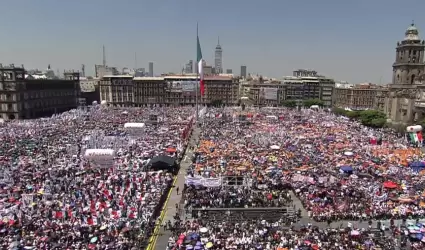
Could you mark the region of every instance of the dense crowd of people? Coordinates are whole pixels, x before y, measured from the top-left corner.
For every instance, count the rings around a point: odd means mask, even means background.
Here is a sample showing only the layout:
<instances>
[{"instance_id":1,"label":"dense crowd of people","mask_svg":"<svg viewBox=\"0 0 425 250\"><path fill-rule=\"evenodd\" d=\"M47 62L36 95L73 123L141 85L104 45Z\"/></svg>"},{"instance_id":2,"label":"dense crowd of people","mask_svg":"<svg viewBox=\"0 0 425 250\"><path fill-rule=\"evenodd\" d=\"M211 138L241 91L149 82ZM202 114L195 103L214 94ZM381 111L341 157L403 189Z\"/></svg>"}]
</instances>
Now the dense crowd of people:
<instances>
[{"instance_id":1,"label":"dense crowd of people","mask_svg":"<svg viewBox=\"0 0 425 250\"><path fill-rule=\"evenodd\" d=\"M233 221L212 221L192 220L183 224L180 231L175 231L169 242L169 249L194 249L198 250L203 249L236 249L247 250L256 249L293 250L298 249L315 250L319 249L334 250L357 249L378 249L377 247L383 247L379 249L392 249L398 244L394 237L385 236L379 231L364 230L355 228L343 228L333 229L329 228L321 229L317 227L310 226L300 227L292 227L282 226L281 222L270 223L264 220L258 220L237 222Z\"/></svg>"},{"instance_id":2,"label":"dense crowd of people","mask_svg":"<svg viewBox=\"0 0 425 250\"><path fill-rule=\"evenodd\" d=\"M322 229L309 226L298 228L279 211L284 207L293 207L294 196L299 198L311 219L330 222L340 220L409 219L422 218L425 212L424 188L423 179L425 165L421 148L411 147L405 137L389 130L367 128L354 121L320 110L296 110L267 108L242 110L238 108L202 109L202 133L192 164L187 171L186 182L182 197L185 211L204 211L192 220L179 219L174 222L169 249L369 249L373 246L392 244L393 239L381 242L370 235L370 230L353 228ZM183 156L194 121L195 109L186 107L172 108L115 108L98 105L88 111L74 110L49 118L25 121L14 121L0 124L0 197L0 245L6 249L128 249L140 247L152 231L161 206L174 178L173 173L152 168L157 156L166 155L178 159ZM398 233L421 241L423 226L418 223L404 231L398 228ZM257 218L253 220L242 213L231 223L231 209L247 209ZM208 218L208 209L216 209L217 219ZM228 216L223 220L219 214ZM261 208L265 211L258 215Z\"/></svg>"},{"instance_id":3,"label":"dense crowd of people","mask_svg":"<svg viewBox=\"0 0 425 250\"><path fill-rule=\"evenodd\" d=\"M286 189L291 189L302 201L313 219L322 220L388 218L421 217L425 211L422 196L425 187L422 183L422 167L416 168L408 167L413 163L422 162L423 158L421 149L406 147L406 139L393 132L367 128L354 121L322 111L305 110L295 111L280 109L263 109L259 111L245 111L248 122L224 122L230 117L237 120L241 115L241 111L226 111L230 114L219 114L209 113L205 119L201 142L195 162L188 172L187 192L188 202L198 207L200 196L207 197L209 206L223 206L224 200L236 204L248 204L261 194L264 200L271 200L266 206L280 206L281 202L271 202L277 196L272 193L282 192ZM238 188L234 189L222 188L226 176L242 176L246 181L248 189ZM372 138L381 138L383 144L379 145L371 143Z\"/></svg>"},{"instance_id":4,"label":"dense crowd of people","mask_svg":"<svg viewBox=\"0 0 425 250\"><path fill-rule=\"evenodd\" d=\"M153 229L160 207L173 180L173 175L167 171L151 169L150 162L158 156L165 155L178 158L183 155L195 112L194 108L115 108L98 105L91 107L90 111L74 110L48 118L25 121L13 121L0 124L0 197L0 244L2 249L127 249L141 246ZM126 127L125 123L138 123L138 126Z\"/></svg>"},{"instance_id":5,"label":"dense crowd of people","mask_svg":"<svg viewBox=\"0 0 425 250\"><path fill-rule=\"evenodd\" d=\"M209 109L203 121L201 140L194 161L187 174L184 201L186 209L199 208L205 209L218 208L282 207L291 201L289 193L292 193L300 199L310 218L317 221L358 220L362 221L386 219L406 219L423 218L425 211L423 176L425 167L423 154L420 148L410 146L408 140L402 135L388 129L374 129L365 127L355 121L321 110L302 109L296 110L269 108L243 110L235 108ZM239 242L248 236L240 235L236 238L236 233L227 236L225 241L214 236L214 240L223 242L220 246L212 249L228 249L234 246L223 247L223 244ZM236 187L227 183L230 176L233 180L240 176L241 182ZM336 242L351 242L350 238L338 233ZM184 235L197 230L192 227L184 227L179 233ZM272 247L261 246L267 249L277 249L285 246L277 244ZM244 249L239 244L236 249ZM334 249L329 246L323 249Z\"/></svg>"}]
</instances>

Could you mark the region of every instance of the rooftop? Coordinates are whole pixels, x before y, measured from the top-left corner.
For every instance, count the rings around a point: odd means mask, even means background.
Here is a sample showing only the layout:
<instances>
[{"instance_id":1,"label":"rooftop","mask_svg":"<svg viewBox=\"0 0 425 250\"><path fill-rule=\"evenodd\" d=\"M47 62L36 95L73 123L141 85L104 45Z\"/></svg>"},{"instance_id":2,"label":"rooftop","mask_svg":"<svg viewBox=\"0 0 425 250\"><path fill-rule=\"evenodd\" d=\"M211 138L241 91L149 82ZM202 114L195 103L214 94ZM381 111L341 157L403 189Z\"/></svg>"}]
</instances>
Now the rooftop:
<instances>
[{"instance_id":1,"label":"rooftop","mask_svg":"<svg viewBox=\"0 0 425 250\"><path fill-rule=\"evenodd\" d=\"M133 80L140 81L163 81L164 79L164 77L134 77Z\"/></svg>"},{"instance_id":2,"label":"rooftop","mask_svg":"<svg viewBox=\"0 0 425 250\"><path fill-rule=\"evenodd\" d=\"M133 76L131 75L104 75L103 78L133 78Z\"/></svg>"}]
</instances>

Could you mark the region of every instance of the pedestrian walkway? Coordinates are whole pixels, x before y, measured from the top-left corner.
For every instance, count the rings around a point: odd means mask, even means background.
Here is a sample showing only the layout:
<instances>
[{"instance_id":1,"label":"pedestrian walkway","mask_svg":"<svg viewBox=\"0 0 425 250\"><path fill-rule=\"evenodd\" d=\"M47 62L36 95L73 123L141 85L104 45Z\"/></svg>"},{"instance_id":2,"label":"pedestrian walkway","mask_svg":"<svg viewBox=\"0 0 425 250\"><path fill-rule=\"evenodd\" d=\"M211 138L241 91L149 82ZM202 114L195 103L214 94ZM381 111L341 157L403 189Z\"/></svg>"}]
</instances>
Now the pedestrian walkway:
<instances>
[{"instance_id":1,"label":"pedestrian walkway","mask_svg":"<svg viewBox=\"0 0 425 250\"><path fill-rule=\"evenodd\" d=\"M174 223L174 217L177 211L176 204L180 204L182 198L182 194L184 187L186 173L191 164L193 155L192 147L197 145L199 138L200 132L200 128L195 128L193 132L189 142L188 149L180 165L180 170L174 182L174 184L170 191L169 197L165 203L164 207L163 215L158 224L160 228L155 230L157 233L151 243L151 249L165 250L168 244L168 240L172 233L168 230L164 230L162 226L163 224L169 222ZM179 189L179 193L177 193L177 188Z\"/></svg>"}]
</instances>

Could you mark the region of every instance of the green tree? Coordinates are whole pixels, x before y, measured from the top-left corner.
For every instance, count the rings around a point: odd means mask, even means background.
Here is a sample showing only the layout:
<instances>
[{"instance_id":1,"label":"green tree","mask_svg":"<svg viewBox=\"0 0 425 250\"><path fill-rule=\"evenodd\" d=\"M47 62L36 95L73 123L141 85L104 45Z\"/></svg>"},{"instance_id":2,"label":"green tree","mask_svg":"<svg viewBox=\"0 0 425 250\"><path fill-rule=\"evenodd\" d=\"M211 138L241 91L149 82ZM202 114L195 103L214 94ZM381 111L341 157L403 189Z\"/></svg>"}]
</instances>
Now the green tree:
<instances>
[{"instance_id":1,"label":"green tree","mask_svg":"<svg viewBox=\"0 0 425 250\"><path fill-rule=\"evenodd\" d=\"M324 106L324 102L322 100L318 99L306 99L308 100L304 100L303 103L304 107L310 107L314 105L318 105L320 107Z\"/></svg>"},{"instance_id":2,"label":"green tree","mask_svg":"<svg viewBox=\"0 0 425 250\"><path fill-rule=\"evenodd\" d=\"M296 100L286 100L282 101L281 105L285 107L291 108L295 108L297 105Z\"/></svg>"},{"instance_id":3,"label":"green tree","mask_svg":"<svg viewBox=\"0 0 425 250\"><path fill-rule=\"evenodd\" d=\"M387 118L385 113L375 110L363 110L365 111L360 111L359 114L358 118L363 125L377 128L385 126Z\"/></svg>"},{"instance_id":4,"label":"green tree","mask_svg":"<svg viewBox=\"0 0 425 250\"><path fill-rule=\"evenodd\" d=\"M332 113L336 114L337 115L346 115L347 113L347 111L345 109L336 107L333 107L332 109Z\"/></svg>"},{"instance_id":5,"label":"green tree","mask_svg":"<svg viewBox=\"0 0 425 250\"><path fill-rule=\"evenodd\" d=\"M351 119L356 119L360 116L360 112L356 111L346 111L345 117L346 116Z\"/></svg>"}]
</instances>

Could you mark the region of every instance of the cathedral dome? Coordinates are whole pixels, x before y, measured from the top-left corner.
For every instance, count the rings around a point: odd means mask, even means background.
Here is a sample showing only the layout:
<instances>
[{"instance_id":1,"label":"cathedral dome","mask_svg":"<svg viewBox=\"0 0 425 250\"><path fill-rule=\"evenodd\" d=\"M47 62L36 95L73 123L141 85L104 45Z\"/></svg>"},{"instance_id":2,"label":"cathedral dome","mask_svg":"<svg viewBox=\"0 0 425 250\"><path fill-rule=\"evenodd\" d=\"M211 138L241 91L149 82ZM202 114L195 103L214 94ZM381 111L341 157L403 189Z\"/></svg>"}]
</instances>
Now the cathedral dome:
<instances>
[{"instance_id":1,"label":"cathedral dome","mask_svg":"<svg viewBox=\"0 0 425 250\"><path fill-rule=\"evenodd\" d=\"M417 28L414 24L413 22L411 25L411 26L408 27L405 33L405 39L403 40L420 40L419 37L419 33Z\"/></svg>"}]
</instances>

